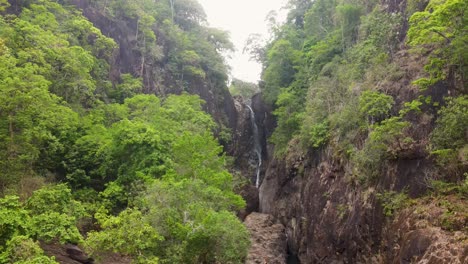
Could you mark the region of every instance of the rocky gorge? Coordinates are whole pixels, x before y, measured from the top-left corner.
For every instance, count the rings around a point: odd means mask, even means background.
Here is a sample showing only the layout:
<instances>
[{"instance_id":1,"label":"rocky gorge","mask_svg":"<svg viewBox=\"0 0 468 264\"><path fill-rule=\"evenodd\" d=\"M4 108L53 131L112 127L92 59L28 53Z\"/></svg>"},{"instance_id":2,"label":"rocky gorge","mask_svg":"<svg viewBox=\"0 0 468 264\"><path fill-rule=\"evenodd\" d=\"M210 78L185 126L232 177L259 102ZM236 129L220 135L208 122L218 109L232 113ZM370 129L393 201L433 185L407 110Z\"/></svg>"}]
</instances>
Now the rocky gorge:
<instances>
[{"instance_id":1,"label":"rocky gorge","mask_svg":"<svg viewBox=\"0 0 468 264\"><path fill-rule=\"evenodd\" d=\"M111 263L173 263L324 264L379 263L468 264L468 168L467 23L467 0L314 0L288 0L288 14L283 25L270 17L271 37L263 46L246 47L263 66L260 84L250 84L249 96L231 93L229 70L222 53L233 48L227 33L207 26L206 15L197 1L108 0L20 1L0 0L0 149L0 263Z\"/></svg>"}]
</instances>

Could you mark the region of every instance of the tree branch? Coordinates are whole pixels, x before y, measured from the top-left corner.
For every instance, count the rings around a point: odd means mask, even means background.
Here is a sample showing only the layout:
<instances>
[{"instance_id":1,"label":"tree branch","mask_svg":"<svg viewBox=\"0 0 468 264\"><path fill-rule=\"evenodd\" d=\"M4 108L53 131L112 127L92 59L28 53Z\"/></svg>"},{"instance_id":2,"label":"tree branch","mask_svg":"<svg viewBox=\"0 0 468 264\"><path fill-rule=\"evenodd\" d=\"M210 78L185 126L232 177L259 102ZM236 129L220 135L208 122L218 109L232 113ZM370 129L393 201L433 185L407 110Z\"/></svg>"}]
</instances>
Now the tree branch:
<instances>
[{"instance_id":1,"label":"tree branch","mask_svg":"<svg viewBox=\"0 0 468 264\"><path fill-rule=\"evenodd\" d=\"M451 39L449 38L439 31L434 29L432 29L432 31L443 37L447 42L447 44L450 44L451 43Z\"/></svg>"}]
</instances>

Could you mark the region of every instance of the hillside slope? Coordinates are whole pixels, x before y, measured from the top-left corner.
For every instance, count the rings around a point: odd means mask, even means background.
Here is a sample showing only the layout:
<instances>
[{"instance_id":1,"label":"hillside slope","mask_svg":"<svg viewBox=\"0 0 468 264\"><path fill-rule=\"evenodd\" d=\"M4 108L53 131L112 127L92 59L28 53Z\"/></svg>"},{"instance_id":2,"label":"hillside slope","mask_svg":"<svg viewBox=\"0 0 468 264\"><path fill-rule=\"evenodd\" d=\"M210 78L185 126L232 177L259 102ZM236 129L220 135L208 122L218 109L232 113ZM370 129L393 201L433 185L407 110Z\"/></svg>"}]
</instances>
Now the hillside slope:
<instances>
[{"instance_id":1,"label":"hillside slope","mask_svg":"<svg viewBox=\"0 0 468 264\"><path fill-rule=\"evenodd\" d=\"M249 246L249 233L235 214L245 206L245 201L236 192L240 181L229 172L228 161L223 150L229 140L237 122L232 99L227 88L228 69L221 54L224 50L232 48L226 32L205 26L205 14L197 1L155 1L151 0L67 1L34 0L30 1L0 1L0 263L94 263L242 263L246 258Z\"/></svg>"},{"instance_id":2,"label":"hillside slope","mask_svg":"<svg viewBox=\"0 0 468 264\"><path fill-rule=\"evenodd\" d=\"M468 101L466 86L466 56L467 26L466 1L362 1L296 0L291 2L287 23L274 26L275 38L256 56L263 59L263 95L265 100L276 107L274 111L278 123L270 140L275 149L275 157L270 160L260 188L260 212L272 214L286 227L289 251L300 259L301 263L464 263L468 261L468 236L467 187Z\"/></svg>"}]
</instances>

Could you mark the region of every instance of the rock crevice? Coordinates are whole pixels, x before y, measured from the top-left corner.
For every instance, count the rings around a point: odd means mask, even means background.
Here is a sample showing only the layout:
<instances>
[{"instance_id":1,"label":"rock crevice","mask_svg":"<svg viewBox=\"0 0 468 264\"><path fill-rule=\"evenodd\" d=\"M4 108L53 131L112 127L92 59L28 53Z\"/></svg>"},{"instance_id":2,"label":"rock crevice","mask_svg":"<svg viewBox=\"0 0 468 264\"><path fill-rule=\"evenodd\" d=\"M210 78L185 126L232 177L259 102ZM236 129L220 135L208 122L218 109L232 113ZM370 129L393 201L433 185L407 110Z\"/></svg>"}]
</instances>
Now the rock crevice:
<instances>
[{"instance_id":1,"label":"rock crevice","mask_svg":"<svg viewBox=\"0 0 468 264\"><path fill-rule=\"evenodd\" d=\"M284 225L276 223L271 215L258 213L255 212L249 215L248 215L244 222L251 235L251 242L252 244L247 257L246 264L286 264L287 250L287 242Z\"/></svg>"}]
</instances>

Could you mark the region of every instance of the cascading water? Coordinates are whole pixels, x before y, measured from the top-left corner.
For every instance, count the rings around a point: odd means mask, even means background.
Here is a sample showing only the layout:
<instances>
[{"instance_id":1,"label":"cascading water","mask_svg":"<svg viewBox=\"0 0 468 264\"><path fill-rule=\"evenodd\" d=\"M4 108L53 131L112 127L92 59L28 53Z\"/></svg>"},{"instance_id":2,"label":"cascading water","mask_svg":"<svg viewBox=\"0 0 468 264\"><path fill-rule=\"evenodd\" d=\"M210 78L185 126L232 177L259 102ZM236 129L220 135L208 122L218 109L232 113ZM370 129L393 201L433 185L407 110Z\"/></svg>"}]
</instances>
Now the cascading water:
<instances>
[{"instance_id":1,"label":"cascading water","mask_svg":"<svg viewBox=\"0 0 468 264\"><path fill-rule=\"evenodd\" d=\"M250 117L252 125L254 144L254 149L253 149L257 156L256 176L255 183L256 188L258 188L260 183L260 176L262 161L262 147L260 141L259 135L259 131L255 120L255 114L252 108L247 103L246 105L250 112Z\"/></svg>"}]
</instances>

